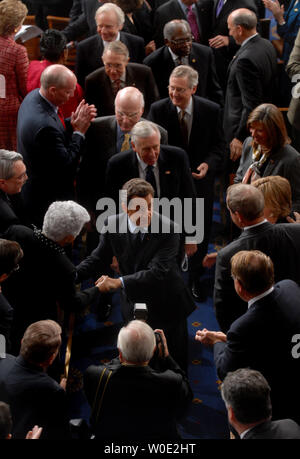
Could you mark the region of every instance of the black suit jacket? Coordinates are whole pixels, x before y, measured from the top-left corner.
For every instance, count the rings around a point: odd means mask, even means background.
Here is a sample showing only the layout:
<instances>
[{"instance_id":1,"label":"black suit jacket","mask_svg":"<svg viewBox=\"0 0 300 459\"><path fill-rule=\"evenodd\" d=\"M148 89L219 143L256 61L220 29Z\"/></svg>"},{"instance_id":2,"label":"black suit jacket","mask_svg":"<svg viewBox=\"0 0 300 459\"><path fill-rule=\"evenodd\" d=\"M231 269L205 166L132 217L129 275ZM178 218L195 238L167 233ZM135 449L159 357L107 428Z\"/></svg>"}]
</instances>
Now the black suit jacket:
<instances>
[{"instance_id":1,"label":"black suit jacket","mask_svg":"<svg viewBox=\"0 0 300 459\"><path fill-rule=\"evenodd\" d=\"M168 2L162 5L157 8L154 14L153 26L154 32L154 38L157 48L164 45L163 29L165 24L170 21L174 19L183 19L188 20L182 9L178 3L178 0L169 0ZM198 2L195 4L200 27L201 43L206 44L208 43L211 16L212 6L211 2L203 1L205 2Z\"/></svg>"},{"instance_id":2,"label":"black suit jacket","mask_svg":"<svg viewBox=\"0 0 300 459\"><path fill-rule=\"evenodd\" d=\"M266 222L258 226L243 230L239 238L229 244L218 252L216 266L214 292L214 303L217 319L221 329L226 333L233 321L243 314L244 314L247 308L246 303L241 300L235 291L233 281L231 277L230 260L233 255L241 250L259 250L267 254L273 260L275 271L275 280L278 281L288 278L293 280L300 284L300 224L273 224Z\"/></svg>"},{"instance_id":3,"label":"black suit jacket","mask_svg":"<svg viewBox=\"0 0 300 459\"><path fill-rule=\"evenodd\" d=\"M191 51L188 57L189 65L197 71L199 76L199 81L196 93L196 95L212 100L222 106L224 105L224 100L223 93L219 84L217 74L216 76L215 62L213 52L210 48L201 44L193 43ZM168 97L168 90L169 78L171 73L175 67L175 65L167 46L163 46L152 53L144 59L144 64L148 65L152 70L161 98L165 98Z\"/></svg>"},{"instance_id":4,"label":"black suit jacket","mask_svg":"<svg viewBox=\"0 0 300 459\"><path fill-rule=\"evenodd\" d=\"M271 397L273 409L273 419L292 418L295 422L300 422L300 403L297 382L300 376L300 364L299 359L293 357L292 353L293 343L292 339L294 335L299 333L300 325L300 286L290 280L283 280L275 285L273 292L255 302L244 315L237 319L231 326L227 334L227 342L214 344L214 359L219 377L223 380L228 372L247 367L260 371L265 377L271 388Z\"/></svg>"},{"instance_id":5,"label":"black suit jacket","mask_svg":"<svg viewBox=\"0 0 300 459\"><path fill-rule=\"evenodd\" d=\"M17 224L19 223L19 219L14 210L10 200L8 196L1 189L0 192L0 236L2 237L3 233L7 230L10 225Z\"/></svg>"},{"instance_id":6,"label":"black suit jacket","mask_svg":"<svg viewBox=\"0 0 300 459\"><path fill-rule=\"evenodd\" d=\"M216 14L217 6L219 0L212 1L213 5L211 12L209 38L212 38L218 35L229 37L229 45L218 49L212 48L215 56L217 74L222 88L226 88L227 75L228 65L239 48L233 37L229 36L229 33L227 21L228 17L234 9L245 8L252 10L258 15L255 0L227 0L217 18Z\"/></svg>"},{"instance_id":7,"label":"black suit jacket","mask_svg":"<svg viewBox=\"0 0 300 459\"><path fill-rule=\"evenodd\" d=\"M220 106L206 99L197 96L193 96L194 105L193 110L193 122L188 144L187 149L182 138L177 111L170 99L166 98L152 104L148 117L148 119L164 127L168 132L169 144L185 149L188 154L192 171L195 171L201 162L207 162L210 170L215 172L221 167L223 160L223 152L224 148L223 139L223 134L221 124L221 111Z\"/></svg>"},{"instance_id":8,"label":"black suit jacket","mask_svg":"<svg viewBox=\"0 0 300 459\"><path fill-rule=\"evenodd\" d=\"M83 149L84 139L81 135L72 133L72 129L64 129L61 121L48 102L40 96L38 88L28 94L23 101L18 112L17 134L18 140L18 150L23 156L29 178L22 189L22 193L27 211L31 221L40 224L49 205L54 201L59 200L74 199L74 182L75 174L80 155Z\"/></svg>"},{"instance_id":9,"label":"black suit jacket","mask_svg":"<svg viewBox=\"0 0 300 459\"><path fill-rule=\"evenodd\" d=\"M162 145L158 161L160 189L160 197L164 197L171 199L178 196L183 202L183 198L195 198L195 193L192 180L188 158L185 151L173 146ZM120 190L125 182L131 179L139 176L138 162L136 154L132 149L115 155L108 161L106 172L106 186L107 196L111 196L117 203L119 198L118 195Z\"/></svg>"},{"instance_id":10,"label":"black suit jacket","mask_svg":"<svg viewBox=\"0 0 300 459\"><path fill-rule=\"evenodd\" d=\"M234 137L243 142L248 134L246 125L249 114L256 107L262 103L272 102L275 90L277 70L277 60L275 50L271 43L257 35L240 48L231 63L229 69L224 112L224 121L223 125L226 138L229 143Z\"/></svg>"},{"instance_id":11,"label":"black suit jacket","mask_svg":"<svg viewBox=\"0 0 300 459\"><path fill-rule=\"evenodd\" d=\"M171 325L183 320L196 308L189 290L185 285L178 267L177 259L179 251L180 234L174 234L173 223L169 220L154 213L152 218L153 222L163 226L159 233L151 232L145 235L142 245L137 252L135 248L135 235L130 232L127 227L127 214L114 215L108 218L108 222L101 235L98 247L82 262L77 266L78 281L107 272L113 256L117 258L121 275L124 281L123 298L123 315L129 320L133 318L133 303L146 303L148 307L148 324L154 328L173 329ZM105 214L103 214L101 220L105 222ZM169 227L169 234L165 229Z\"/></svg>"},{"instance_id":12,"label":"black suit jacket","mask_svg":"<svg viewBox=\"0 0 300 459\"><path fill-rule=\"evenodd\" d=\"M102 38L97 34L96 34L80 42L77 47L75 71L79 84L84 88L85 77L103 65L102 56L104 48ZM140 37L120 31L120 41L126 45L128 49L131 62L142 63L145 56L144 40Z\"/></svg>"},{"instance_id":13,"label":"black suit jacket","mask_svg":"<svg viewBox=\"0 0 300 459\"><path fill-rule=\"evenodd\" d=\"M281 419L283 420L271 421L267 421L260 424L254 427L248 432L244 435L243 439L296 439L300 440L300 426L291 419Z\"/></svg>"},{"instance_id":14,"label":"black suit jacket","mask_svg":"<svg viewBox=\"0 0 300 459\"><path fill-rule=\"evenodd\" d=\"M87 146L86 150L79 167L77 182L77 196L81 203L89 210L95 212L96 204L97 200L102 196L105 190L104 184L105 182L105 172L109 158L118 153L117 148L117 122L115 116L97 117L91 124L86 134ZM168 144L168 135L165 129L158 125L161 135L161 144Z\"/></svg>"},{"instance_id":15,"label":"black suit jacket","mask_svg":"<svg viewBox=\"0 0 300 459\"><path fill-rule=\"evenodd\" d=\"M78 18L74 21L67 25L63 31L69 41L75 40L81 37L86 36L91 36L97 33L97 29L95 19L95 13L98 8L102 5L102 2L95 0L81 0L81 13Z\"/></svg>"},{"instance_id":16,"label":"black suit jacket","mask_svg":"<svg viewBox=\"0 0 300 459\"><path fill-rule=\"evenodd\" d=\"M112 375L107 385L98 419L96 422L96 415L91 417L91 424L96 439L124 440L130 438L137 440L162 439L179 439L176 423L184 414L192 397L192 393L187 378L172 358L167 356L164 363L165 369L161 372L157 372L149 366L141 367L132 367L121 365L118 357L105 365L88 367L84 375L84 390L90 406L93 407L101 374L104 368L112 371ZM99 397L104 392L100 389Z\"/></svg>"},{"instance_id":17,"label":"black suit jacket","mask_svg":"<svg viewBox=\"0 0 300 459\"><path fill-rule=\"evenodd\" d=\"M12 416L13 425L12 432L13 438L20 439L25 439L26 434L35 424L44 427L40 439L58 440L69 439L68 414L66 393L55 380L50 377L42 369L29 364L21 356L15 357L7 355L6 359L0 359L0 399L9 404Z\"/></svg>"},{"instance_id":18,"label":"black suit jacket","mask_svg":"<svg viewBox=\"0 0 300 459\"><path fill-rule=\"evenodd\" d=\"M86 77L85 82L85 96L87 103L96 105L97 111L97 116L103 116L114 115L115 111L114 104L115 97L112 90L112 84L103 67L96 70ZM145 102L145 115L147 115L151 104L159 99L159 94L151 69L146 66L146 65L134 63L128 63L126 70L126 77L125 86L133 86L139 89L143 93Z\"/></svg>"}]
</instances>

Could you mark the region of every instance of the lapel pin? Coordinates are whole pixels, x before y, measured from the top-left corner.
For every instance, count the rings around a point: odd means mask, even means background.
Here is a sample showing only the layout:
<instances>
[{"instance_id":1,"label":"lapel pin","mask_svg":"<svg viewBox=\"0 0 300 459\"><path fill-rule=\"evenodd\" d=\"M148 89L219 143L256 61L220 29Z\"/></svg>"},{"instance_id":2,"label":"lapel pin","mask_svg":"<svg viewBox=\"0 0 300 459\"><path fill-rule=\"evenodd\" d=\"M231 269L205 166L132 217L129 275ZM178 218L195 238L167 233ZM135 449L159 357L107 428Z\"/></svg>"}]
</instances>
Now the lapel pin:
<instances>
[{"instance_id":1,"label":"lapel pin","mask_svg":"<svg viewBox=\"0 0 300 459\"><path fill-rule=\"evenodd\" d=\"M196 61L197 60L193 58L192 61L192 63L195 63Z\"/></svg>"},{"instance_id":2,"label":"lapel pin","mask_svg":"<svg viewBox=\"0 0 300 459\"><path fill-rule=\"evenodd\" d=\"M165 171L166 176L167 175L170 175L171 173L171 171L167 170L169 171Z\"/></svg>"}]
</instances>

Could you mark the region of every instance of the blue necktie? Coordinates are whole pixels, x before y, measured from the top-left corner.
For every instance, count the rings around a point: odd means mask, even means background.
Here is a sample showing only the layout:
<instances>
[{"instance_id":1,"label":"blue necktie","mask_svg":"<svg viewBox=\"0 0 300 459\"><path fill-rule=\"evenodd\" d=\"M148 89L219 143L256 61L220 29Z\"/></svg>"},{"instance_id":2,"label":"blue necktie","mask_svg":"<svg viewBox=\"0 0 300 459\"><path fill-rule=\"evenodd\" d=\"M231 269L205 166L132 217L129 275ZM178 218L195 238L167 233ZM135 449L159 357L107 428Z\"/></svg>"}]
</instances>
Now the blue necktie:
<instances>
[{"instance_id":1,"label":"blue necktie","mask_svg":"<svg viewBox=\"0 0 300 459\"><path fill-rule=\"evenodd\" d=\"M216 14L216 16L217 18L220 13L224 5L224 0L219 0L217 7Z\"/></svg>"}]
</instances>

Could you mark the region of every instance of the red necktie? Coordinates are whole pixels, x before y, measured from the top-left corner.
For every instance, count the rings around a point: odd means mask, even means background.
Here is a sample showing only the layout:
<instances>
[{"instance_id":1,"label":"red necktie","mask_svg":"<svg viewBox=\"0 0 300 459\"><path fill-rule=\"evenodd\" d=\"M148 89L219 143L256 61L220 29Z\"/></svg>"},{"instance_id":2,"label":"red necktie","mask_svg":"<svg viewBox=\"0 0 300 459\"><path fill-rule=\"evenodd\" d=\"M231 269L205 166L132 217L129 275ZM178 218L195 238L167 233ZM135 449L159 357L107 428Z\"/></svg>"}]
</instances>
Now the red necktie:
<instances>
[{"instance_id":1,"label":"red necktie","mask_svg":"<svg viewBox=\"0 0 300 459\"><path fill-rule=\"evenodd\" d=\"M195 41L198 42L200 41L200 37L199 30L195 13L194 12L192 9L192 5L187 7L188 11L187 18Z\"/></svg>"},{"instance_id":2,"label":"red necktie","mask_svg":"<svg viewBox=\"0 0 300 459\"><path fill-rule=\"evenodd\" d=\"M57 114L60 119L62 124L65 129L66 129L66 127L63 114L61 110L59 108Z\"/></svg>"}]
</instances>

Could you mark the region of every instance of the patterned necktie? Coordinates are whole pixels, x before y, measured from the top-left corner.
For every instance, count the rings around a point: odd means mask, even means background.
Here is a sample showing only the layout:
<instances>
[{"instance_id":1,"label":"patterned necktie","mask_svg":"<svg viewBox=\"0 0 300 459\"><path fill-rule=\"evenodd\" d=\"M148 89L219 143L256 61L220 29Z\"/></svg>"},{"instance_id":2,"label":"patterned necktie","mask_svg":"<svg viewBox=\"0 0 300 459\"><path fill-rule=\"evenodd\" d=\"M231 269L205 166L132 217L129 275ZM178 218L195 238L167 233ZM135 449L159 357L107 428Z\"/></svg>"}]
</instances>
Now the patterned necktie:
<instances>
[{"instance_id":1,"label":"patterned necktie","mask_svg":"<svg viewBox=\"0 0 300 459\"><path fill-rule=\"evenodd\" d=\"M117 92L120 90L121 86L121 80L119 79L112 81L112 87L113 93L116 97Z\"/></svg>"},{"instance_id":2,"label":"patterned necktie","mask_svg":"<svg viewBox=\"0 0 300 459\"><path fill-rule=\"evenodd\" d=\"M58 108L58 110L57 114L64 128L65 130L66 128L66 127L63 114L61 110Z\"/></svg>"},{"instance_id":3,"label":"patterned necktie","mask_svg":"<svg viewBox=\"0 0 300 459\"><path fill-rule=\"evenodd\" d=\"M183 110L181 110L179 116L179 122L183 140L184 142L185 147L189 146L188 145L188 126L185 117L186 112Z\"/></svg>"},{"instance_id":4,"label":"patterned necktie","mask_svg":"<svg viewBox=\"0 0 300 459\"><path fill-rule=\"evenodd\" d=\"M190 26L195 41L198 42L200 41L200 37L199 30L196 18L196 16L193 10L192 9L192 5L187 7L188 11L187 16L188 22Z\"/></svg>"},{"instance_id":5,"label":"patterned necktie","mask_svg":"<svg viewBox=\"0 0 300 459\"><path fill-rule=\"evenodd\" d=\"M121 152L124 151L129 150L130 148L130 135L129 133L125 133L124 136L124 140L121 147Z\"/></svg>"},{"instance_id":6,"label":"patterned necktie","mask_svg":"<svg viewBox=\"0 0 300 459\"><path fill-rule=\"evenodd\" d=\"M157 197L157 191L156 182L153 170L153 166L152 165L148 165L146 169L146 181L151 184L154 190L155 194L154 196Z\"/></svg>"},{"instance_id":7,"label":"patterned necktie","mask_svg":"<svg viewBox=\"0 0 300 459\"><path fill-rule=\"evenodd\" d=\"M224 5L224 0L219 0L216 11L216 17L218 17Z\"/></svg>"}]
</instances>

